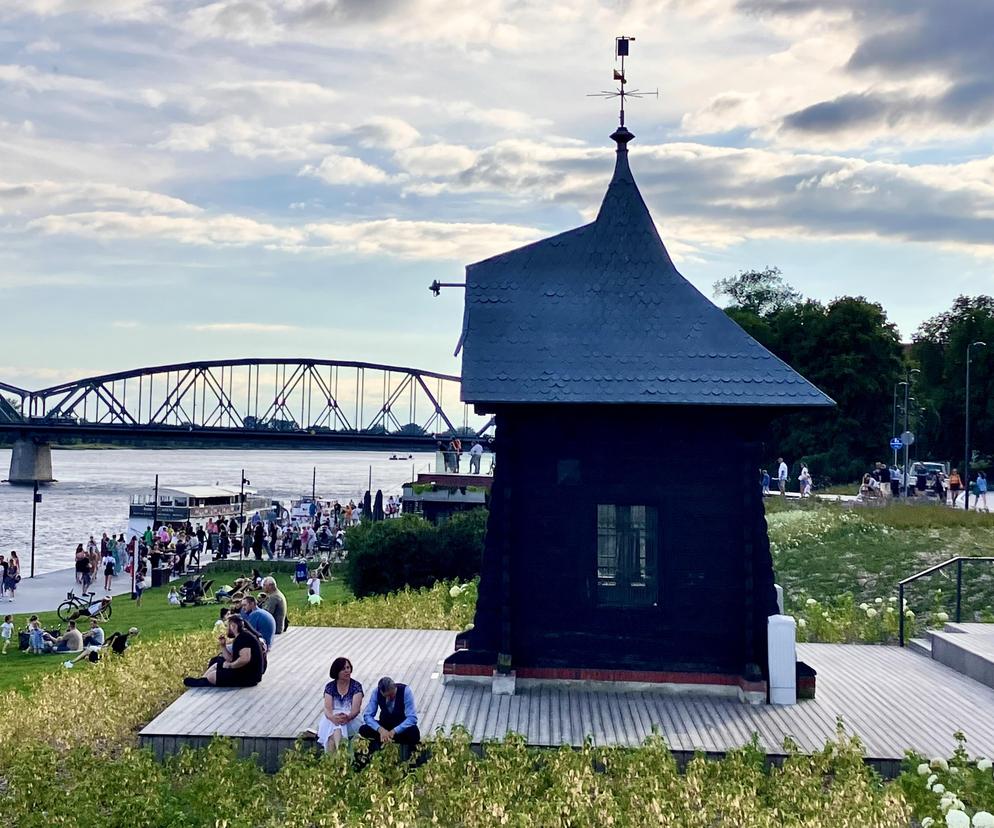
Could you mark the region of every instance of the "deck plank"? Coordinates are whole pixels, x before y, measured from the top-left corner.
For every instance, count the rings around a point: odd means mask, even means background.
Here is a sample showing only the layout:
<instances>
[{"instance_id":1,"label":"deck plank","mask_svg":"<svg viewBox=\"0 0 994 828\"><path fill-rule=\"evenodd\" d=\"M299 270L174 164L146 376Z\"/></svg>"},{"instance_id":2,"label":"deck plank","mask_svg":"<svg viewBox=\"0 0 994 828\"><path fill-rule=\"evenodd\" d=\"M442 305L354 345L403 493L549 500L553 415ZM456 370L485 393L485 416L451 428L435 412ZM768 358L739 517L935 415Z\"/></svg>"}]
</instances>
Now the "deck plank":
<instances>
[{"instance_id":1,"label":"deck plank","mask_svg":"<svg viewBox=\"0 0 994 828\"><path fill-rule=\"evenodd\" d=\"M523 733L532 744L580 746L588 735L599 745L639 745L656 728L673 750L722 752L743 746L756 732L766 752L780 755L784 736L790 736L805 753L818 750L835 737L836 715L842 715L848 732L858 734L870 759L899 762L908 747L928 755L946 754L955 746L953 732L966 732L972 753L994 755L994 690L924 657L896 647L798 644L798 655L818 671L817 699L788 707L748 706L726 698L670 695L657 691L606 692L570 683L552 687L521 683L515 696L493 696L487 684L442 683L440 662L452 649L451 631L348 629L294 627L277 639L263 683L254 688L224 689L195 688L186 692L142 730L142 739L158 756L167 755L183 744L200 744L214 733L240 738L243 750L256 750L270 762L280 749L280 740L290 740L317 723L330 662L336 655L348 655L367 694L374 692L377 679L386 673L410 686L416 697L422 734L429 736L438 728L467 727L475 741L502 740L509 731Z\"/></svg>"}]
</instances>

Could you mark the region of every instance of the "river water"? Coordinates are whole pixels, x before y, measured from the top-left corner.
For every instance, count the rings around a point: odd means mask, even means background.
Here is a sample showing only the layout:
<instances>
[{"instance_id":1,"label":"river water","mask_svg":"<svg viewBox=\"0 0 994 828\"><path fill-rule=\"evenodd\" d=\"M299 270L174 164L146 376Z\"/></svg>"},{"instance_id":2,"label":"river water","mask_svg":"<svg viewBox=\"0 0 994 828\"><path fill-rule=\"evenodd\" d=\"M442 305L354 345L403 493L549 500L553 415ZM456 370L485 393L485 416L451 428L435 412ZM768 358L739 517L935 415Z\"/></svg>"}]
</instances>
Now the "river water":
<instances>
[{"instance_id":1,"label":"river water","mask_svg":"<svg viewBox=\"0 0 994 828\"><path fill-rule=\"evenodd\" d=\"M63 450L52 448L53 474L59 482L42 487L43 502L37 506L36 573L72 566L75 545L105 531L116 533L126 531L130 493L153 486L156 473L162 485L225 485L238 488L240 470L260 494L283 500L311 494L313 468L317 468L317 495L327 498L358 501L367 489L372 472L372 493L381 488L385 496L401 494L402 484L412 479L412 468L421 473L434 467L434 454L421 452L406 460L389 460L390 452L327 450L176 450L96 449ZM24 575L28 575L31 531L31 488L3 483L0 487L0 555L17 549ZM0 449L0 478L5 477L10 464L10 449Z\"/></svg>"}]
</instances>

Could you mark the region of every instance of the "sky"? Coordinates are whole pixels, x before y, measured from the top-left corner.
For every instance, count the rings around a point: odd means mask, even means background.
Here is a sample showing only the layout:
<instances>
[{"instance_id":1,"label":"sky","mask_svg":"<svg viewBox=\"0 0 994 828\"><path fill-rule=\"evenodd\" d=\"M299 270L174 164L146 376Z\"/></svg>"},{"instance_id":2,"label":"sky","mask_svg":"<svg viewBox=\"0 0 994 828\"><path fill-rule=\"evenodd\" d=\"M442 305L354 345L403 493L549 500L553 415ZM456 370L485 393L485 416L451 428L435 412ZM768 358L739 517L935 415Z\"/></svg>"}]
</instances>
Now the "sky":
<instances>
[{"instance_id":1,"label":"sky","mask_svg":"<svg viewBox=\"0 0 994 828\"><path fill-rule=\"evenodd\" d=\"M957 295L994 292L994 2L979 0L242 0L3 0L0 20L0 381L31 389L99 373L191 360L248 357L353 359L455 373L463 292L451 288L435 299L426 288L432 280L461 282L467 264L592 220L612 171L617 102L587 95L612 87L615 35L635 36L627 66L630 87L660 93L628 104L631 166L665 243L683 275L710 297L717 278L775 265L802 295L822 301L857 294L882 304L906 341L922 321L948 308Z\"/></svg>"}]
</instances>

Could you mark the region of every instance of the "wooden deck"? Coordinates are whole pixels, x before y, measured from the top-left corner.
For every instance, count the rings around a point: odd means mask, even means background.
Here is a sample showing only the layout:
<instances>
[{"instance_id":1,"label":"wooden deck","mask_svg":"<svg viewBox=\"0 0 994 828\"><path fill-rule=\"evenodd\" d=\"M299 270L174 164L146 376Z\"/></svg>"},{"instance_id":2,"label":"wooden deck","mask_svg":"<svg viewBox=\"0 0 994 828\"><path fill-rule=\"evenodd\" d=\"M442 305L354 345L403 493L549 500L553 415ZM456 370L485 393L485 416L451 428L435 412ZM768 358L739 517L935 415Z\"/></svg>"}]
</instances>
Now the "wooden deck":
<instances>
[{"instance_id":1,"label":"wooden deck","mask_svg":"<svg viewBox=\"0 0 994 828\"><path fill-rule=\"evenodd\" d=\"M791 707L753 706L714 697L670 695L659 692L608 692L578 687L545 686L522 689L514 696L493 696L487 686L441 684L441 660L452 651L454 633L443 631L317 628L295 627L277 639L263 683L253 689L190 689L141 731L140 740L162 758L184 744L203 745L215 734L236 738L244 755L256 753L267 768L276 769L281 755L307 727L316 727L331 659L346 654L355 663L355 676L369 692L382 674L408 683L415 695L423 735L458 724L467 728L477 743L501 738L511 730L525 735L529 744L540 746L579 745L590 735L598 745L638 746L655 728L679 757L698 751L717 755L748 742L754 733L771 758L783 755L783 738L790 737L805 753L820 750L835 734L837 716L864 742L866 758L885 774L893 774L908 747L927 755L948 755L955 745L952 733L962 729L974 754L994 755L994 690L925 657L893 646L799 644L799 657L817 670L817 698Z\"/></svg>"}]
</instances>

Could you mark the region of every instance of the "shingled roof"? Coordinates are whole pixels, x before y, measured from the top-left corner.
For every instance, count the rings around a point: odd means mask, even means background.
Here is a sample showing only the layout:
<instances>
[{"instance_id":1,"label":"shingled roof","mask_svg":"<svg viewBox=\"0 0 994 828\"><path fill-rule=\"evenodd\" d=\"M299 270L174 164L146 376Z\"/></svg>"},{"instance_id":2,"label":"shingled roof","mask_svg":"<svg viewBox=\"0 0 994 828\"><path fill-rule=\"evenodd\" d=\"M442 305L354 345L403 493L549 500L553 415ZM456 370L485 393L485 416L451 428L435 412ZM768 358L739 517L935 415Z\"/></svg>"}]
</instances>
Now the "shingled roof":
<instances>
[{"instance_id":1,"label":"shingled roof","mask_svg":"<svg viewBox=\"0 0 994 828\"><path fill-rule=\"evenodd\" d=\"M618 144L615 170L595 222L468 266L462 346L462 400L474 403L623 403L802 407L833 406L832 400L746 333L694 287L674 267L629 169L627 144L634 136L623 126L611 136Z\"/></svg>"}]
</instances>

